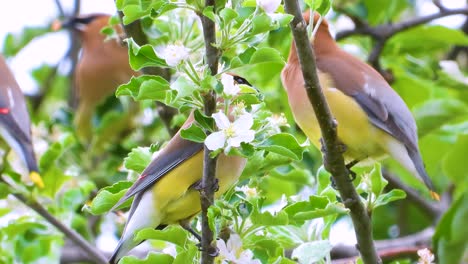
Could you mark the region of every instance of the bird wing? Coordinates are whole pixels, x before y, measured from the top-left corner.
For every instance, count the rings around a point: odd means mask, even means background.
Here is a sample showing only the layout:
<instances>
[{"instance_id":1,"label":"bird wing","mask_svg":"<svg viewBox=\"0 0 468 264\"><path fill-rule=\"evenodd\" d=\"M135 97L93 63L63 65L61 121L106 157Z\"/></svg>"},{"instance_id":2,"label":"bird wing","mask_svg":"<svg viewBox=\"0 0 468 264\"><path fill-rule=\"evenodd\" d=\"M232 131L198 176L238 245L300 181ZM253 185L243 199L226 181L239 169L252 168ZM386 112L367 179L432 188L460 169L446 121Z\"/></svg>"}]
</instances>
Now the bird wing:
<instances>
[{"instance_id":1,"label":"bird wing","mask_svg":"<svg viewBox=\"0 0 468 264\"><path fill-rule=\"evenodd\" d=\"M378 72L368 65L354 57L344 52L340 52L335 55L328 56L317 60L319 70L328 74L338 89L347 95L353 97L366 113L371 123L381 129L385 131L403 143L410 150L419 152L417 144L417 130L414 118L406 105L399 95L393 90Z\"/></svg>"},{"instance_id":2,"label":"bird wing","mask_svg":"<svg viewBox=\"0 0 468 264\"><path fill-rule=\"evenodd\" d=\"M21 141L31 143L30 126L30 120L23 94L18 84L14 78L4 59L0 55L0 109L4 109L8 111L7 113L0 114L3 122L7 128L11 133L12 136Z\"/></svg>"},{"instance_id":3,"label":"bird wing","mask_svg":"<svg viewBox=\"0 0 468 264\"><path fill-rule=\"evenodd\" d=\"M176 134L172 140L168 144L148 166L142 173L138 179L127 192L112 209L113 210L121 205L126 201L137 194L143 192L154 184L166 174L191 157L198 153L203 149L203 143L198 143L181 138L179 134Z\"/></svg>"}]
</instances>

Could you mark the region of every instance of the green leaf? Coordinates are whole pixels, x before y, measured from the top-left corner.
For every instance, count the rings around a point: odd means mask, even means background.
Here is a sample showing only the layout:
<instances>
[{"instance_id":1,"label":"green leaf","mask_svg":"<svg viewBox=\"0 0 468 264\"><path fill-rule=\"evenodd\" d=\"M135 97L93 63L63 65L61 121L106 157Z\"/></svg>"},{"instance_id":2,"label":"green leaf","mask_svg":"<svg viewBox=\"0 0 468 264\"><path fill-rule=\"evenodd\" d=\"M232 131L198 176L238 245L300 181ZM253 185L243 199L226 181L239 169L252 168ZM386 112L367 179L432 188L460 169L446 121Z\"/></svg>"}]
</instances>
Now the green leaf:
<instances>
[{"instance_id":1,"label":"green leaf","mask_svg":"<svg viewBox=\"0 0 468 264\"><path fill-rule=\"evenodd\" d=\"M121 181L116 183L111 186L106 187L100 190L92 202L88 209L91 213L97 215L105 213L109 211L123 196L126 192L129 187L133 184L128 181ZM130 201L128 201L118 208L124 208L130 205Z\"/></svg>"},{"instance_id":2,"label":"green leaf","mask_svg":"<svg viewBox=\"0 0 468 264\"><path fill-rule=\"evenodd\" d=\"M296 138L290 134L284 133L279 133L281 134L276 134L268 138L255 147L259 148L257 149L262 149L282 155L296 160L302 160L302 155L305 150L298 142Z\"/></svg>"},{"instance_id":3,"label":"green leaf","mask_svg":"<svg viewBox=\"0 0 468 264\"><path fill-rule=\"evenodd\" d=\"M0 199L5 199L11 192L11 191L10 187L6 184L2 182L0 182Z\"/></svg>"},{"instance_id":4,"label":"green leaf","mask_svg":"<svg viewBox=\"0 0 468 264\"><path fill-rule=\"evenodd\" d=\"M381 167L380 163L376 162L374 165L374 167L370 173L371 189L373 194L377 197L381 194L383 190L388 183L382 176Z\"/></svg>"},{"instance_id":5,"label":"green leaf","mask_svg":"<svg viewBox=\"0 0 468 264\"><path fill-rule=\"evenodd\" d=\"M216 20L213 8L212 6L207 6L209 7L204 8L203 13L203 15L207 17L214 22L216 22Z\"/></svg>"},{"instance_id":6,"label":"green leaf","mask_svg":"<svg viewBox=\"0 0 468 264\"><path fill-rule=\"evenodd\" d=\"M323 240L319 241L315 241L304 243L294 249L291 256L294 260L298 260L298 263L304 264L313 263L320 261L327 256L330 252L332 248L331 243L327 240Z\"/></svg>"},{"instance_id":7,"label":"green leaf","mask_svg":"<svg viewBox=\"0 0 468 264\"><path fill-rule=\"evenodd\" d=\"M153 48L150 44L145 44L147 45L140 46L131 38L127 40L129 51L129 58L130 66L136 71L141 69L145 67L167 67L165 60L157 56Z\"/></svg>"},{"instance_id":8,"label":"green leaf","mask_svg":"<svg viewBox=\"0 0 468 264\"><path fill-rule=\"evenodd\" d=\"M465 46L468 45L468 37L462 31L438 25L426 25L424 26L416 27L402 32L391 38L387 43L385 48L385 52L390 51L394 53L403 54L401 53L427 54L428 51L432 51L438 49L445 49L455 45ZM420 43L425 43L424 49L421 49Z\"/></svg>"},{"instance_id":9,"label":"green leaf","mask_svg":"<svg viewBox=\"0 0 468 264\"><path fill-rule=\"evenodd\" d=\"M135 148L132 149L132 150L124 160L124 165L126 169L133 170L141 174L151 161L152 157L152 153L149 150L149 148L139 147Z\"/></svg>"},{"instance_id":10,"label":"green leaf","mask_svg":"<svg viewBox=\"0 0 468 264\"><path fill-rule=\"evenodd\" d=\"M132 256L127 256L123 258L119 262L119 264L150 264L154 263L163 264L172 264L174 260L175 259L171 256L167 254L156 253L154 252L150 252L150 254L144 259L140 259L136 257Z\"/></svg>"},{"instance_id":11,"label":"green leaf","mask_svg":"<svg viewBox=\"0 0 468 264\"><path fill-rule=\"evenodd\" d=\"M236 11L230 8L226 7L219 12L219 16L222 18L223 24L222 26L227 25L234 19L238 17L238 15Z\"/></svg>"},{"instance_id":12,"label":"green leaf","mask_svg":"<svg viewBox=\"0 0 468 264\"><path fill-rule=\"evenodd\" d=\"M284 65L284 60L279 52L275 49L273 48L265 47L257 50L253 53L251 58L249 64L270 63L280 63Z\"/></svg>"},{"instance_id":13,"label":"green leaf","mask_svg":"<svg viewBox=\"0 0 468 264\"><path fill-rule=\"evenodd\" d=\"M9 33L5 37L3 45L2 53L5 57L9 57L14 56L26 46L35 38L45 34L51 30L49 28L37 27L28 27L23 29L23 31L18 34Z\"/></svg>"},{"instance_id":14,"label":"green leaf","mask_svg":"<svg viewBox=\"0 0 468 264\"><path fill-rule=\"evenodd\" d=\"M380 195L377 199L375 203L374 208L376 208L380 206L385 205L393 201L400 200L406 198L406 193L402 190L398 189L394 189L389 192L381 195Z\"/></svg>"},{"instance_id":15,"label":"green leaf","mask_svg":"<svg viewBox=\"0 0 468 264\"><path fill-rule=\"evenodd\" d=\"M169 93L178 93L171 89L169 83L165 79L160 76L146 75L142 75L137 77L132 77L131 79L127 84L123 84L119 86L116 92L116 96L130 96L136 100L155 100L165 102L167 97Z\"/></svg>"},{"instance_id":16,"label":"green leaf","mask_svg":"<svg viewBox=\"0 0 468 264\"><path fill-rule=\"evenodd\" d=\"M329 0L305 0L304 2L306 3L308 7L309 7L323 16L327 14L331 7L331 1Z\"/></svg>"},{"instance_id":17,"label":"green leaf","mask_svg":"<svg viewBox=\"0 0 468 264\"><path fill-rule=\"evenodd\" d=\"M205 141L206 137L206 135L202 128L195 124L192 124L189 128L185 129L182 129L180 133L181 137L185 139L199 143L203 143Z\"/></svg>"},{"instance_id":18,"label":"green leaf","mask_svg":"<svg viewBox=\"0 0 468 264\"><path fill-rule=\"evenodd\" d=\"M272 19L267 15L265 14L261 14L256 16L255 16L252 21L252 30L251 34L254 35L270 31Z\"/></svg>"},{"instance_id":19,"label":"green leaf","mask_svg":"<svg viewBox=\"0 0 468 264\"><path fill-rule=\"evenodd\" d=\"M288 216L285 212L281 211L273 215L273 214L267 211L263 212L259 212L257 208L254 208L254 209L251 215L251 220L253 224L264 226L288 225Z\"/></svg>"},{"instance_id":20,"label":"green leaf","mask_svg":"<svg viewBox=\"0 0 468 264\"><path fill-rule=\"evenodd\" d=\"M440 128L441 126L450 122L454 120L461 115L468 114L468 106L460 100L448 98L442 99L434 99L426 101L421 105L417 106L414 112L415 118L417 122L418 131L420 135L425 135L433 130Z\"/></svg>"},{"instance_id":21,"label":"green leaf","mask_svg":"<svg viewBox=\"0 0 468 264\"><path fill-rule=\"evenodd\" d=\"M211 117L209 117L204 114L198 109L197 108L194 112L194 117L197 123L203 128L210 131L213 131L214 125L214 119Z\"/></svg>"},{"instance_id":22,"label":"green leaf","mask_svg":"<svg viewBox=\"0 0 468 264\"><path fill-rule=\"evenodd\" d=\"M451 206L449 210L444 215L438 224L433 239L433 244L435 248L435 252L438 257L439 263L463 263L462 258L465 253L468 246L468 228L466 228L466 219L468 219L468 193L466 190Z\"/></svg>"},{"instance_id":23,"label":"green leaf","mask_svg":"<svg viewBox=\"0 0 468 264\"><path fill-rule=\"evenodd\" d=\"M149 239L158 240L169 242L186 249L186 245L188 242L188 233L179 226L169 226L162 230L157 230L153 228L146 228L138 232L135 237L135 240L145 240Z\"/></svg>"},{"instance_id":24,"label":"green leaf","mask_svg":"<svg viewBox=\"0 0 468 264\"><path fill-rule=\"evenodd\" d=\"M466 164L466 160L468 147L468 134L464 135L460 134L457 139L451 150L444 156L442 166L443 166L443 170L447 176L449 176L456 186L461 185L467 186L468 180L468 172Z\"/></svg>"},{"instance_id":25,"label":"green leaf","mask_svg":"<svg viewBox=\"0 0 468 264\"><path fill-rule=\"evenodd\" d=\"M349 212L342 204L330 202L328 198L323 196L317 196L313 195L309 197L309 201L302 201L293 203L285 207L284 210L289 216L290 224L294 224L299 225L303 224L307 220L322 217L335 214L341 214Z\"/></svg>"}]
</instances>

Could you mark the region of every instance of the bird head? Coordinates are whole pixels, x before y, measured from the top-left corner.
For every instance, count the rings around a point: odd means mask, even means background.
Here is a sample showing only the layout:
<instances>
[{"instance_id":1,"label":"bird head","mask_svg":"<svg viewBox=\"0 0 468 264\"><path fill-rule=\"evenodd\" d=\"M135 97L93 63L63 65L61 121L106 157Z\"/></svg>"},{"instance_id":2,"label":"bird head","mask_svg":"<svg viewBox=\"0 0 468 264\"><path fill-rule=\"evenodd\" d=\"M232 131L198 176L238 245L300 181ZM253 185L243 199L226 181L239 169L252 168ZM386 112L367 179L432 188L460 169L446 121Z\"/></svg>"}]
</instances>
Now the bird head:
<instances>
[{"instance_id":1,"label":"bird head","mask_svg":"<svg viewBox=\"0 0 468 264\"><path fill-rule=\"evenodd\" d=\"M89 14L91 15L78 16L69 18L64 21L57 21L59 20L54 21L52 25L52 29L56 31L62 29L67 29L74 30L80 33L83 37L90 36L100 36L104 37L100 32L108 23L111 15L103 14Z\"/></svg>"}]
</instances>

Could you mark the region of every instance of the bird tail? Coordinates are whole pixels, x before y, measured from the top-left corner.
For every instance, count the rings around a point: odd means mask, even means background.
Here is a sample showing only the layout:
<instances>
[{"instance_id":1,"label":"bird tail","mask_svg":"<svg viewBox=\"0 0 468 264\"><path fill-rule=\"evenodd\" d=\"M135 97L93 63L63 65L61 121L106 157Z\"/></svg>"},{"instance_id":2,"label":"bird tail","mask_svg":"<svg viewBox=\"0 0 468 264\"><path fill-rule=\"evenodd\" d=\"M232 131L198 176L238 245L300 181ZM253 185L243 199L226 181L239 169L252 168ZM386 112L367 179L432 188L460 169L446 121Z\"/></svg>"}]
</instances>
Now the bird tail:
<instances>
[{"instance_id":1,"label":"bird tail","mask_svg":"<svg viewBox=\"0 0 468 264\"><path fill-rule=\"evenodd\" d=\"M429 188L432 198L436 200L440 200L440 199L439 195L435 192L434 186L431 180L426 171L420 152L416 149L417 150L412 150L408 148L406 148L409 156L413 163L415 167L419 177L424 181L425 185Z\"/></svg>"},{"instance_id":2,"label":"bird tail","mask_svg":"<svg viewBox=\"0 0 468 264\"><path fill-rule=\"evenodd\" d=\"M139 241L134 239L135 234L141 229L151 227L158 227L160 223L160 217L154 203L153 194L151 190L136 194L132 204L124 231L120 240L113 254L109 260L109 264L115 264L131 250L135 247L143 242L144 240Z\"/></svg>"},{"instance_id":3,"label":"bird tail","mask_svg":"<svg viewBox=\"0 0 468 264\"><path fill-rule=\"evenodd\" d=\"M39 172L38 164L36 158L33 148L32 144L30 143L20 143L22 153L27 167L29 172Z\"/></svg>"}]
</instances>

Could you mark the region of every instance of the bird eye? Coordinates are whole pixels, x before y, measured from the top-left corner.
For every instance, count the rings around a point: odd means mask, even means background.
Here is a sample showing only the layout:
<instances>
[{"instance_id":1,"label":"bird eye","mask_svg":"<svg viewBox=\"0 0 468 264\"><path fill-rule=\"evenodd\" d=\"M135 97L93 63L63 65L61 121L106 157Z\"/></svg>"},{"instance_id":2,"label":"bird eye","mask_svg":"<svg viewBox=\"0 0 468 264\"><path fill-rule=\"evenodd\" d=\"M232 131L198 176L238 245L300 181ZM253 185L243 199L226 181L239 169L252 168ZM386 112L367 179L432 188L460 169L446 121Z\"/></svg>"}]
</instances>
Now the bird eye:
<instances>
[{"instance_id":1,"label":"bird eye","mask_svg":"<svg viewBox=\"0 0 468 264\"><path fill-rule=\"evenodd\" d=\"M232 76L234 77L234 81L238 84L243 84L247 85L252 86L247 80L239 76Z\"/></svg>"}]
</instances>

